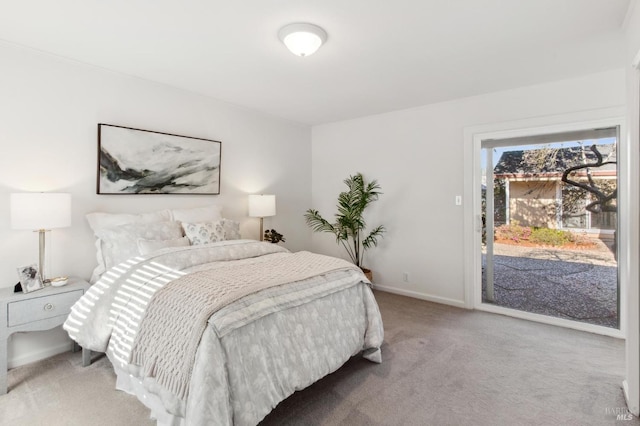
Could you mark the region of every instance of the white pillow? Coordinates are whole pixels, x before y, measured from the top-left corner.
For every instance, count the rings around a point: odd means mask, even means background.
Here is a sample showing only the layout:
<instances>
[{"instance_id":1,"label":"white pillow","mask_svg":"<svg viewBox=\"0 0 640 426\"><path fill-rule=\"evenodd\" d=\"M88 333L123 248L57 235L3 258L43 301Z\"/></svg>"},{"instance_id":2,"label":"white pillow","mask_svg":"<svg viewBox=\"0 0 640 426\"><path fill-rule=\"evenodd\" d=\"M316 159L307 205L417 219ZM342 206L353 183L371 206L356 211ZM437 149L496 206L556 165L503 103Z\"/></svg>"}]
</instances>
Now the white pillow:
<instances>
[{"instance_id":1,"label":"white pillow","mask_svg":"<svg viewBox=\"0 0 640 426\"><path fill-rule=\"evenodd\" d=\"M214 222L188 223L183 222L182 225L185 235L189 240L192 245L202 245L220 241L224 241L224 234L223 221L219 220Z\"/></svg>"},{"instance_id":2,"label":"white pillow","mask_svg":"<svg viewBox=\"0 0 640 426\"><path fill-rule=\"evenodd\" d=\"M171 220L190 223L199 223L216 221L222 219L222 207L215 205L209 205L211 206L182 209L174 209L170 210Z\"/></svg>"},{"instance_id":3,"label":"white pillow","mask_svg":"<svg viewBox=\"0 0 640 426\"><path fill-rule=\"evenodd\" d=\"M90 213L86 215L87 220L90 226L95 233L101 229L134 223L151 223L169 221L171 220L171 213L168 209L155 212L138 214L117 214L98 212Z\"/></svg>"},{"instance_id":4,"label":"white pillow","mask_svg":"<svg viewBox=\"0 0 640 426\"><path fill-rule=\"evenodd\" d=\"M101 240L101 248L105 266L105 270L140 254L137 243L137 239L156 240L161 240L178 239L182 237L182 228L178 222L166 221L167 222L147 223L135 223L118 226L110 228L103 228L96 232L96 236Z\"/></svg>"},{"instance_id":5,"label":"white pillow","mask_svg":"<svg viewBox=\"0 0 640 426\"><path fill-rule=\"evenodd\" d=\"M181 237L183 238L164 240L156 240L138 239L137 242L138 249L140 254L145 255L161 249L172 247L181 247L190 245L189 239L186 237Z\"/></svg>"},{"instance_id":6,"label":"white pillow","mask_svg":"<svg viewBox=\"0 0 640 426\"><path fill-rule=\"evenodd\" d=\"M236 240L241 238L239 227L239 223L233 220L227 219L222 219L223 224L224 236L224 240Z\"/></svg>"},{"instance_id":7,"label":"white pillow","mask_svg":"<svg viewBox=\"0 0 640 426\"><path fill-rule=\"evenodd\" d=\"M106 270L103 254L102 256L102 243L100 239L96 239L95 243L96 251L96 257L98 264L94 270L89 283L94 284Z\"/></svg>"},{"instance_id":8,"label":"white pillow","mask_svg":"<svg viewBox=\"0 0 640 426\"><path fill-rule=\"evenodd\" d=\"M92 230L96 233L101 229L134 223L151 223L162 222L171 220L171 214L169 210L163 210L155 212L138 214L118 214L99 212L90 213L86 215L87 220ZM106 270L106 266L102 251L102 242L99 238L96 242L96 254L97 266L94 270L90 282L95 283Z\"/></svg>"}]
</instances>

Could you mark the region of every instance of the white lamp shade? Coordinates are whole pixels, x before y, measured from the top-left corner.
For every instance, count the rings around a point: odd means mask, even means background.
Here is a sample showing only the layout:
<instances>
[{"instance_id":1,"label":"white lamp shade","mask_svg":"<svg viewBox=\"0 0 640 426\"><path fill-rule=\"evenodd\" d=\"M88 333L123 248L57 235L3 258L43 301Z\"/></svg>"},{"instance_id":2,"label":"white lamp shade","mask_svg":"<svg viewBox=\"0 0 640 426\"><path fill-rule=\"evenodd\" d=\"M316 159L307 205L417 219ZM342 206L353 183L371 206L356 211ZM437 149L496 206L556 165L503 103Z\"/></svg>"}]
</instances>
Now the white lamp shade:
<instances>
[{"instance_id":1,"label":"white lamp shade","mask_svg":"<svg viewBox=\"0 0 640 426\"><path fill-rule=\"evenodd\" d=\"M10 197L11 225L12 229L27 229L32 230L49 229L67 227L71 226L71 195L67 193L12 193Z\"/></svg>"},{"instance_id":2,"label":"white lamp shade","mask_svg":"<svg viewBox=\"0 0 640 426\"><path fill-rule=\"evenodd\" d=\"M283 27L279 32L279 38L292 53L299 56L309 56L317 51L327 39L327 34L323 29L315 25L307 23L294 23Z\"/></svg>"},{"instance_id":3,"label":"white lamp shade","mask_svg":"<svg viewBox=\"0 0 640 426\"><path fill-rule=\"evenodd\" d=\"M276 212L276 202L275 195L249 195L249 217L264 217L275 216Z\"/></svg>"}]
</instances>

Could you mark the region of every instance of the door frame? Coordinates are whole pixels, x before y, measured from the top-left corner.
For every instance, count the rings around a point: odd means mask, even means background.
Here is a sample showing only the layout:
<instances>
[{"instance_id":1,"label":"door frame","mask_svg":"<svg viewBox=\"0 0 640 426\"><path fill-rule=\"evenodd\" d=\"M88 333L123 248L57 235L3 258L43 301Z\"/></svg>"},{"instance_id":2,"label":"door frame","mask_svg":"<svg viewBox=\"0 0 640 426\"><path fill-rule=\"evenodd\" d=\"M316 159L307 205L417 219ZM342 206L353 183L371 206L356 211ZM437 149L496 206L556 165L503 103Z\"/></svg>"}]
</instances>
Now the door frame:
<instances>
[{"instance_id":1,"label":"door frame","mask_svg":"<svg viewBox=\"0 0 640 426\"><path fill-rule=\"evenodd\" d=\"M621 107L601 109L508 122L466 127L464 131L465 143L464 207L465 307L496 313L549 324L621 338L626 337L627 293L630 276L629 247L633 243L630 239L631 211L631 172L628 159L630 158L628 139L623 136L627 134L625 123L625 107ZM483 303L481 299L481 234L482 230L481 211L481 169L480 165L482 140L491 139L499 139L548 134L615 126L619 126L620 139L618 143L619 162L618 167L618 214L619 218L618 241L618 269L620 288L620 330L616 329L516 310Z\"/></svg>"},{"instance_id":2,"label":"door frame","mask_svg":"<svg viewBox=\"0 0 640 426\"><path fill-rule=\"evenodd\" d=\"M626 372L623 384L623 390L628 409L637 417L640 413L640 282L640 268L637 263L640 258L640 247L638 243L640 232L640 219L637 214L630 218L631 224L629 231L631 236L629 258L629 280L627 307L627 338L625 347L626 355ZM629 148L629 154L628 161L632 185L631 191L636 196L631 199L631 211L638 212L640 205L640 171L638 170L640 157L640 49L633 59L631 72L627 74L628 106L628 116L629 126L624 134Z\"/></svg>"}]
</instances>

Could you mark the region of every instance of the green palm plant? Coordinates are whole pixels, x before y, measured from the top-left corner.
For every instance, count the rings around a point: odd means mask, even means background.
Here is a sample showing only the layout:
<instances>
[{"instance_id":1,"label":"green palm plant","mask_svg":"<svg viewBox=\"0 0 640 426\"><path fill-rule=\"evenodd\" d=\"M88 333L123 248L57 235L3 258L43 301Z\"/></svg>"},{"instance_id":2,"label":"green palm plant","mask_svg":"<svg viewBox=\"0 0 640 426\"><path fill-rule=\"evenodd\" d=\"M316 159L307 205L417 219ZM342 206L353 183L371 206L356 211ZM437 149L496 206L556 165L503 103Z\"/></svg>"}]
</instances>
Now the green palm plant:
<instances>
[{"instance_id":1,"label":"green palm plant","mask_svg":"<svg viewBox=\"0 0 640 426\"><path fill-rule=\"evenodd\" d=\"M344 180L349 190L339 193L337 206L338 211L335 215L335 222L331 223L322 217L317 210L309 209L305 214L306 223L316 232L328 232L334 234L338 243L342 244L354 264L361 268L365 251L372 247L377 246L378 240L386 230L383 225L377 226L364 238L366 223L363 217L363 213L368 206L379 198L381 188L376 180L367 183L360 172Z\"/></svg>"}]
</instances>

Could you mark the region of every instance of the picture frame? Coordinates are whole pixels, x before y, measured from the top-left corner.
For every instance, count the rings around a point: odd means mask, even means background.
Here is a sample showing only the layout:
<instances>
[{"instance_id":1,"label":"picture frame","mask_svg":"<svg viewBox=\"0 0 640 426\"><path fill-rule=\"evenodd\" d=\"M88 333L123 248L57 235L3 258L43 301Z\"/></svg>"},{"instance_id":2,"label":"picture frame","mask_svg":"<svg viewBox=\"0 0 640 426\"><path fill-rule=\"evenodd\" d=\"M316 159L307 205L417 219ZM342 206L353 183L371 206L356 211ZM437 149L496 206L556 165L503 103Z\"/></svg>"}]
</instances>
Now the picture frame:
<instances>
[{"instance_id":1,"label":"picture frame","mask_svg":"<svg viewBox=\"0 0 640 426\"><path fill-rule=\"evenodd\" d=\"M41 289L45 287L38 270L38 266L34 264L29 265L17 268L19 280L22 288L23 293L27 293Z\"/></svg>"},{"instance_id":2,"label":"picture frame","mask_svg":"<svg viewBox=\"0 0 640 426\"><path fill-rule=\"evenodd\" d=\"M98 123L98 147L97 194L194 194L219 195L220 189L221 142L216 140L185 136L107 124Z\"/></svg>"}]
</instances>

